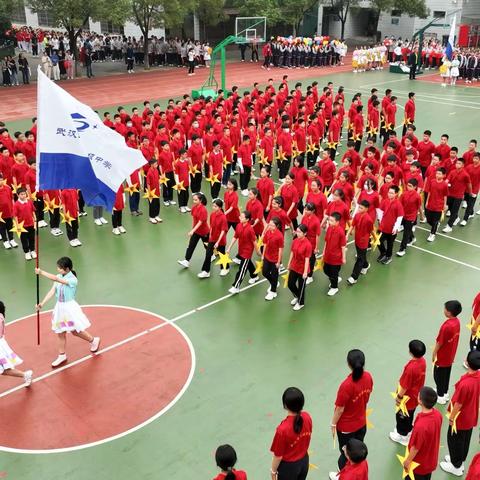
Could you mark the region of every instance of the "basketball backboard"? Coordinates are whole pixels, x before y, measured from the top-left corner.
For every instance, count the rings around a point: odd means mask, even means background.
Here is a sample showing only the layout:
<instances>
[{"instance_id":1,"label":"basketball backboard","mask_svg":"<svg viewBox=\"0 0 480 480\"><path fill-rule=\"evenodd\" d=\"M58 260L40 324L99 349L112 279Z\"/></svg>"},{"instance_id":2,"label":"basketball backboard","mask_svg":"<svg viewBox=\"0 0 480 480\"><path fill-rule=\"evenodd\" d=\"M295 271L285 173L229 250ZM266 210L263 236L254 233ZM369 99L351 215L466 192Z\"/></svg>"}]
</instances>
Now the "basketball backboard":
<instances>
[{"instance_id":1,"label":"basketball backboard","mask_svg":"<svg viewBox=\"0 0 480 480\"><path fill-rule=\"evenodd\" d=\"M235 22L235 36L238 38L237 43L251 43L255 41L258 43L265 42L266 38L266 17L236 17Z\"/></svg>"}]
</instances>

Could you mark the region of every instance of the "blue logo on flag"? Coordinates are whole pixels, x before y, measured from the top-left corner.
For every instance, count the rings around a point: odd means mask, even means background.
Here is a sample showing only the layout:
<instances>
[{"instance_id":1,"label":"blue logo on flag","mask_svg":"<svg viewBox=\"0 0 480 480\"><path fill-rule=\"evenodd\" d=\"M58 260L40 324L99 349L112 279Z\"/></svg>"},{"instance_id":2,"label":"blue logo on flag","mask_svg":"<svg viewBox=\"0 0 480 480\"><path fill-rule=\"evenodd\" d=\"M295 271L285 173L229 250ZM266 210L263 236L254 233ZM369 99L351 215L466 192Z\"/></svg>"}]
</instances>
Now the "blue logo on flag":
<instances>
[{"instance_id":1,"label":"blue logo on flag","mask_svg":"<svg viewBox=\"0 0 480 480\"><path fill-rule=\"evenodd\" d=\"M78 124L76 128L78 132L81 132L85 130L90 126L88 122L86 121L86 117L78 113L73 113L72 112L71 117L74 121L74 122Z\"/></svg>"}]
</instances>

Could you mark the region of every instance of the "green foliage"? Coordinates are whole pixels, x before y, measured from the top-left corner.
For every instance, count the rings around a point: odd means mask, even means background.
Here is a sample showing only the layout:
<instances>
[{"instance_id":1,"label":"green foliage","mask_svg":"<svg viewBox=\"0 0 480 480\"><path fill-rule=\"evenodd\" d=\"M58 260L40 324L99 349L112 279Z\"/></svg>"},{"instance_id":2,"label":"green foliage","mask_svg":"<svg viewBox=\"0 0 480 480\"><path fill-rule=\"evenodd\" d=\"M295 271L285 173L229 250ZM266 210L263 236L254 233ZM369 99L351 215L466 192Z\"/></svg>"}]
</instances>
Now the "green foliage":
<instances>
[{"instance_id":1,"label":"green foliage","mask_svg":"<svg viewBox=\"0 0 480 480\"><path fill-rule=\"evenodd\" d=\"M281 11L278 0L238 0L237 5L240 9L240 16L265 16L269 25L274 25L283 20Z\"/></svg>"},{"instance_id":2,"label":"green foliage","mask_svg":"<svg viewBox=\"0 0 480 480\"><path fill-rule=\"evenodd\" d=\"M427 8L425 0L394 0L394 9L398 9L403 13L412 16L412 17L427 18L429 14L429 9Z\"/></svg>"},{"instance_id":3,"label":"green foliage","mask_svg":"<svg viewBox=\"0 0 480 480\"><path fill-rule=\"evenodd\" d=\"M223 10L225 4L225 0L198 0L195 7L195 11L198 16L199 20L205 25L210 26L214 26L223 21L226 17Z\"/></svg>"}]
</instances>

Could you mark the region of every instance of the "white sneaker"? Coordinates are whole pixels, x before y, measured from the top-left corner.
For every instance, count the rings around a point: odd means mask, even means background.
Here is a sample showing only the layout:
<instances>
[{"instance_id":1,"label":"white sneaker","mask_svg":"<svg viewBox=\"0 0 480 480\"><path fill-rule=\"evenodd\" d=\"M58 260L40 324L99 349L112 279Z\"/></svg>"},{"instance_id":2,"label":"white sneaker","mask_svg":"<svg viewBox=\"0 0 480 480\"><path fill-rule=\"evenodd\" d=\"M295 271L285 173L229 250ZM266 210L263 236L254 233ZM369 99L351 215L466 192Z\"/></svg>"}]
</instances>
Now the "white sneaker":
<instances>
[{"instance_id":1,"label":"white sneaker","mask_svg":"<svg viewBox=\"0 0 480 480\"><path fill-rule=\"evenodd\" d=\"M221 277L228 275L228 274L230 270L228 269L221 269L220 272L220 276L223 276Z\"/></svg>"},{"instance_id":2,"label":"white sneaker","mask_svg":"<svg viewBox=\"0 0 480 480\"><path fill-rule=\"evenodd\" d=\"M424 219L420 219L419 222L423 224L428 222L427 221L426 218L422 218Z\"/></svg>"},{"instance_id":3,"label":"white sneaker","mask_svg":"<svg viewBox=\"0 0 480 480\"><path fill-rule=\"evenodd\" d=\"M75 246L78 247L78 246L82 246L82 245L81 241L77 238L73 240L75 242Z\"/></svg>"},{"instance_id":4,"label":"white sneaker","mask_svg":"<svg viewBox=\"0 0 480 480\"><path fill-rule=\"evenodd\" d=\"M298 303L294 305L293 308L294 311L298 311L302 309L303 307L304 309L304 305L299 303Z\"/></svg>"},{"instance_id":5,"label":"white sneaker","mask_svg":"<svg viewBox=\"0 0 480 480\"><path fill-rule=\"evenodd\" d=\"M149 218L149 222L153 224L157 224L158 223L156 219L154 218Z\"/></svg>"},{"instance_id":6,"label":"white sneaker","mask_svg":"<svg viewBox=\"0 0 480 480\"><path fill-rule=\"evenodd\" d=\"M330 288L327 293L328 296L333 296L337 294L339 290L338 288Z\"/></svg>"},{"instance_id":7,"label":"white sneaker","mask_svg":"<svg viewBox=\"0 0 480 480\"><path fill-rule=\"evenodd\" d=\"M28 370L24 372L24 377L25 386L28 387L31 385L33 376L33 372L32 370Z\"/></svg>"},{"instance_id":8,"label":"white sneaker","mask_svg":"<svg viewBox=\"0 0 480 480\"><path fill-rule=\"evenodd\" d=\"M37 257L37 255L35 251L32 251L30 252L31 256L32 259L36 259Z\"/></svg>"},{"instance_id":9,"label":"white sneaker","mask_svg":"<svg viewBox=\"0 0 480 480\"><path fill-rule=\"evenodd\" d=\"M396 251L396 255L399 257L403 257L406 253L406 251L405 250L401 250L397 252Z\"/></svg>"},{"instance_id":10,"label":"white sneaker","mask_svg":"<svg viewBox=\"0 0 480 480\"><path fill-rule=\"evenodd\" d=\"M389 437L391 440L404 446L407 446L408 444L408 440L407 436L403 436L397 433L396 429L395 431L389 433Z\"/></svg>"},{"instance_id":11,"label":"white sneaker","mask_svg":"<svg viewBox=\"0 0 480 480\"><path fill-rule=\"evenodd\" d=\"M102 223L100 218L94 220L95 225L100 226L102 226Z\"/></svg>"},{"instance_id":12,"label":"white sneaker","mask_svg":"<svg viewBox=\"0 0 480 480\"><path fill-rule=\"evenodd\" d=\"M44 228L48 226L47 224L44 220L40 220L38 223L38 227L40 228Z\"/></svg>"},{"instance_id":13,"label":"white sneaker","mask_svg":"<svg viewBox=\"0 0 480 480\"><path fill-rule=\"evenodd\" d=\"M298 299L296 297L292 299L290 303L292 306L296 305L298 303Z\"/></svg>"},{"instance_id":14,"label":"white sneaker","mask_svg":"<svg viewBox=\"0 0 480 480\"><path fill-rule=\"evenodd\" d=\"M233 260L234 263L239 265L240 263L241 265L241 260L236 257L234 257Z\"/></svg>"},{"instance_id":15,"label":"white sneaker","mask_svg":"<svg viewBox=\"0 0 480 480\"><path fill-rule=\"evenodd\" d=\"M211 258L211 262L214 262L216 259L216 255L212 255Z\"/></svg>"},{"instance_id":16,"label":"white sneaker","mask_svg":"<svg viewBox=\"0 0 480 480\"><path fill-rule=\"evenodd\" d=\"M309 284L313 283L314 280L313 277L307 277L306 281L306 285L310 285Z\"/></svg>"},{"instance_id":17,"label":"white sneaker","mask_svg":"<svg viewBox=\"0 0 480 480\"><path fill-rule=\"evenodd\" d=\"M100 343L100 337L94 337L93 340L90 345L90 351L93 352L93 353L98 351Z\"/></svg>"},{"instance_id":18,"label":"white sneaker","mask_svg":"<svg viewBox=\"0 0 480 480\"><path fill-rule=\"evenodd\" d=\"M11 249L12 247L9 241L6 241L2 244L4 244L4 248L7 249Z\"/></svg>"},{"instance_id":19,"label":"white sneaker","mask_svg":"<svg viewBox=\"0 0 480 480\"><path fill-rule=\"evenodd\" d=\"M59 354L57 358L52 362L51 366L53 367L57 367L61 365L63 363L67 361L67 357L66 354Z\"/></svg>"},{"instance_id":20,"label":"white sneaker","mask_svg":"<svg viewBox=\"0 0 480 480\"><path fill-rule=\"evenodd\" d=\"M253 277L248 280L248 283L251 285L255 284L259 279L259 278L258 274L256 277Z\"/></svg>"},{"instance_id":21,"label":"white sneaker","mask_svg":"<svg viewBox=\"0 0 480 480\"><path fill-rule=\"evenodd\" d=\"M404 229L403 225L400 225L399 229L398 227L398 232L402 232Z\"/></svg>"},{"instance_id":22,"label":"white sneaker","mask_svg":"<svg viewBox=\"0 0 480 480\"><path fill-rule=\"evenodd\" d=\"M407 246L411 246L415 244L417 240L416 237L412 237L414 238L408 243L407 242Z\"/></svg>"},{"instance_id":23,"label":"white sneaker","mask_svg":"<svg viewBox=\"0 0 480 480\"><path fill-rule=\"evenodd\" d=\"M155 219L157 223L161 223L164 221L158 216L156 216Z\"/></svg>"},{"instance_id":24,"label":"white sneaker","mask_svg":"<svg viewBox=\"0 0 480 480\"><path fill-rule=\"evenodd\" d=\"M165 201L164 200L163 205L168 207L169 205L170 207L170 202L169 201Z\"/></svg>"},{"instance_id":25,"label":"white sneaker","mask_svg":"<svg viewBox=\"0 0 480 480\"><path fill-rule=\"evenodd\" d=\"M336 472L329 472L329 480L338 480L339 478L339 474ZM354 72L355 74L355 71Z\"/></svg>"},{"instance_id":26,"label":"white sneaker","mask_svg":"<svg viewBox=\"0 0 480 480\"><path fill-rule=\"evenodd\" d=\"M449 210L446 212L446 216L449 217L451 216L451 212Z\"/></svg>"},{"instance_id":27,"label":"white sneaker","mask_svg":"<svg viewBox=\"0 0 480 480\"><path fill-rule=\"evenodd\" d=\"M119 226L118 229L119 230L121 234L125 234L127 232L125 228L123 226Z\"/></svg>"},{"instance_id":28,"label":"white sneaker","mask_svg":"<svg viewBox=\"0 0 480 480\"><path fill-rule=\"evenodd\" d=\"M440 466L442 470L455 476L461 477L464 473L464 469L460 468L456 468L451 462L440 462Z\"/></svg>"},{"instance_id":29,"label":"white sneaker","mask_svg":"<svg viewBox=\"0 0 480 480\"><path fill-rule=\"evenodd\" d=\"M463 227L467 225L467 221L466 220L462 220L460 223L460 227L461 226Z\"/></svg>"},{"instance_id":30,"label":"white sneaker","mask_svg":"<svg viewBox=\"0 0 480 480\"><path fill-rule=\"evenodd\" d=\"M114 228L113 230L112 228L112 233L115 235L121 235L120 230L118 228Z\"/></svg>"},{"instance_id":31,"label":"white sneaker","mask_svg":"<svg viewBox=\"0 0 480 480\"><path fill-rule=\"evenodd\" d=\"M191 212L191 209L187 206L185 207L184 207L186 211L187 212Z\"/></svg>"},{"instance_id":32,"label":"white sneaker","mask_svg":"<svg viewBox=\"0 0 480 480\"><path fill-rule=\"evenodd\" d=\"M209 278L210 276L210 272L202 271L196 275L198 276L196 277L201 278Z\"/></svg>"},{"instance_id":33,"label":"white sneaker","mask_svg":"<svg viewBox=\"0 0 480 480\"><path fill-rule=\"evenodd\" d=\"M29 252L25 253L25 260L30 261L28 260L32 260L31 254L32 253Z\"/></svg>"},{"instance_id":34,"label":"white sneaker","mask_svg":"<svg viewBox=\"0 0 480 480\"><path fill-rule=\"evenodd\" d=\"M10 244L12 248L17 248L18 246L18 245L15 240L11 239L13 240L10 240Z\"/></svg>"},{"instance_id":35,"label":"white sneaker","mask_svg":"<svg viewBox=\"0 0 480 480\"><path fill-rule=\"evenodd\" d=\"M185 208L186 207L181 206L183 207L180 207L179 209L181 213L185 213L187 212Z\"/></svg>"},{"instance_id":36,"label":"white sneaker","mask_svg":"<svg viewBox=\"0 0 480 480\"><path fill-rule=\"evenodd\" d=\"M480 215L480 210L479 210L475 213L478 215Z\"/></svg>"},{"instance_id":37,"label":"white sneaker","mask_svg":"<svg viewBox=\"0 0 480 480\"><path fill-rule=\"evenodd\" d=\"M228 293L234 294L238 294L240 291L240 289L233 286L228 290L230 292Z\"/></svg>"},{"instance_id":38,"label":"white sneaker","mask_svg":"<svg viewBox=\"0 0 480 480\"><path fill-rule=\"evenodd\" d=\"M457 217L454 221L453 226L459 225L458 224L460 221L460 219L457 215Z\"/></svg>"},{"instance_id":39,"label":"white sneaker","mask_svg":"<svg viewBox=\"0 0 480 480\"><path fill-rule=\"evenodd\" d=\"M248 190L242 190L241 192L242 196L248 196Z\"/></svg>"},{"instance_id":40,"label":"white sneaker","mask_svg":"<svg viewBox=\"0 0 480 480\"><path fill-rule=\"evenodd\" d=\"M108 224L108 222L104 217L100 217L100 220L102 224Z\"/></svg>"},{"instance_id":41,"label":"white sneaker","mask_svg":"<svg viewBox=\"0 0 480 480\"><path fill-rule=\"evenodd\" d=\"M277 297L277 293L275 292L268 291L265 297L265 300L270 301L276 298Z\"/></svg>"},{"instance_id":42,"label":"white sneaker","mask_svg":"<svg viewBox=\"0 0 480 480\"><path fill-rule=\"evenodd\" d=\"M438 396L437 401L438 404L443 405L447 404L449 400L448 395L443 395L445 396Z\"/></svg>"},{"instance_id":43,"label":"white sneaker","mask_svg":"<svg viewBox=\"0 0 480 480\"><path fill-rule=\"evenodd\" d=\"M181 265L185 268L189 268L190 264L188 260L184 259L182 260L178 260L177 263Z\"/></svg>"},{"instance_id":44,"label":"white sneaker","mask_svg":"<svg viewBox=\"0 0 480 480\"><path fill-rule=\"evenodd\" d=\"M435 234L429 234L428 238L427 239L428 242L433 242L435 240L436 236Z\"/></svg>"},{"instance_id":45,"label":"white sneaker","mask_svg":"<svg viewBox=\"0 0 480 480\"><path fill-rule=\"evenodd\" d=\"M461 205L463 209L467 208L467 203L464 199L462 202L462 205Z\"/></svg>"},{"instance_id":46,"label":"white sneaker","mask_svg":"<svg viewBox=\"0 0 480 480\"><path fill-rule=\"evenodd\" d=\"M74 239L73 240L69 240L71 241L69 242L72 247L76 247L77 245Z\"/></svg>"},{"instance_id":47,"label":"white sneaker","mask_svg":"<svg viewBox=\"0 0 480 480\"><path fill-rule=\"evenodd\" d=\"M347 280L347 283L351 285L353 285L357 283L357 279L356 281L353 277L349 277Z\"/></svg>"},{"instance_id":48,"label":"white sneaker","mask_svg":"<svg viewBox=\"0 0 480 480\"><path fill-rule=\"evenodd\" d=\"M170 202L170 205L176 205L176 201L172 200L170 200L169 204Z\"/></svg>"},{"instance_id":49,"label":"white sneaker","mask_svg":"<svg viewBox=\"0 0 480 480\"><path fill-rule=\"evenodd\" d=\"M370 265L367 266L369 267L363 268L362 268L360 273L363 275L366 275L369 269L370 269Z\"/></svg>"},{"instance_id":50,"label":"white sneaker","mask_svg":"<svg viewBox=\"0 0 480 480\"><path fill-rule=\"evenodd\" d=\"M448 233L452 232L452 228L448 225L447 226L442 229L442 230L444 233Z\"/></svg>"}]
</instances>

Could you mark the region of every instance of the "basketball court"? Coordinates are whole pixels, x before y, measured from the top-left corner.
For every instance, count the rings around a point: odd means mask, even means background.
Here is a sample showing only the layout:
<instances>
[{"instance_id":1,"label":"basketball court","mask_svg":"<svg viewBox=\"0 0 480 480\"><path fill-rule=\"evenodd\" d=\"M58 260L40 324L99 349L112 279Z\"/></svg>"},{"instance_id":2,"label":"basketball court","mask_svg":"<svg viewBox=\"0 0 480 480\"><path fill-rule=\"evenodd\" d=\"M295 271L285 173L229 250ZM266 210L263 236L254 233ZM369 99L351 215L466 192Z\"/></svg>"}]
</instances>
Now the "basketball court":
<instances>
[{"instance_id":1,"label":"basketball court","mask_svg":"<svg viewBox=\"0 0 480 480\"><path fill-rule=\"evenodd\" d=\"M320 270L306 292L306 307L300 312L291 311L289 290L281 288L275 302L265 302L266 280L244 287L238 296L227 294L234 275L222 279L214 266L211 279L197 279L204 253L198 248L187 271L180 268L175 260L183 258L192 218L162 204L163 225L150 225L145 217L132 217L124 211L125 236L113 236L110 226L96 227L90 214L80 220L81 248L72 249L64 236L54 238L45 230L41 231L41 268L53 272L58 256L71 256L79 279L78 299L92 323L92 332L103 336L100 351L92 356L82 341L69 337L69 362L55 371L48 366L57 354L48 311L41 314L41 346L36 346L34 263L26 263L21 252L0 250L0 290L7 307L7 339L36 375L31 389L19 388L16 380L0 378L0 477L14 480L154 479L214 478L216 471L213 453L220 443L230 443L238 450L238 464L252 480L268 478L270 466L269 449L274 430L284 415L280 396L287 385L301 387L314 422L310 479L324 479L336 466L338 450L334 447L329 428L337 387L347 374L346 352L353 347L363 349L376 385L371 398L367 438L371 479L401 479L401 467L395 455L405 450L387 438L394 425L394 404L391 396L408 355L408 341L418 337L431 349L443 316L443 301L456 298L463 303L462 324L468 324L471 302L478 289L480 274L480 215L463 228L456 227L450 235L439 234L434 244L426 242L427 232L422 224L416 228L417 243L387 267L374 262L377 252L371 252L372 268L353 288L342 282L338 296L327 298L328 280ZM235 63L227 65L227 83L245 90L255 81L264 84L271 76L277 85L283 75L288 73L290 84L334 81L334 86L345 85L347 101L358 90L367 98L371 87L392 88L402 106L410 90L417 92L417 134L429 127L436 143L443 132L462 152L471 138L477 138L480 97L476 88L462 86L443 88L435 82L416 81L384 71L353 74L350 66L304 70L261 69L259 64ZM147 100L162 103L200 86L208 75L204 68L194 78L181 71L144 73L60 83L70 92L102 113L122 105L129 110ZM35 86L0 92L0 104L10 132L27 129L35 112ZM461 362L467 351L469 331L463 326L452 382L464 373ZM353 266L354 249L352 244L341 276L346 280ZM447 453L446 431L442 432L441 455ZM478 449L476 433L472 441L469 459ZM434 480L446 480L450 476L437 469ZM42 295L51 285L41 279ZM427 384L432 385L432 374L427 371ZM140 205L146 213L146 199Z\"/></svg>"}]
</instances>

